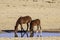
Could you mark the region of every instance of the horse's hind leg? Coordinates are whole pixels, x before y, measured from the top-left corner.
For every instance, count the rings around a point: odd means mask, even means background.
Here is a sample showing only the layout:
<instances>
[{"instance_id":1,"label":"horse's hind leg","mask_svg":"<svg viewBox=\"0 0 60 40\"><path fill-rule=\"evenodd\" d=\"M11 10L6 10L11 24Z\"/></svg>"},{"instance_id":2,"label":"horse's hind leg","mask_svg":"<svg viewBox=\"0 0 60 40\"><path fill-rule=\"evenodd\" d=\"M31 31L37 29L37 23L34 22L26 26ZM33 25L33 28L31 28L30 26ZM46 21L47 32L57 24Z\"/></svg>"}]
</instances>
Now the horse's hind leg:
<instances>
[{"instance_id":1,"label":"horse's hind leg","mask_svg":"<svg viewBox=\"0 0 60 40\"><path fill-rule=\"evenodd\" d=\"M39 33L39 25L37 25L37 33ZM37 34L37 37L39 37L39 34Z\"/></svg>"},{"instance_id":2,"label":"horse's hind leg","mask_svg":"<svg viewBox=\"0 0 60 40\"><path fill-rule=\"evenodd\" d=\"M40 37L42 37L42 29L40 24Z\"/></svg>"},{"instance_id":3,"label":"horse's hind leg","mask_svg":"<svg viewBox=\"0 0 60 40\"><path fill-rule=\"evenodd\" d=\"M24 31L23 26L22 28L22 24L20 24L21 26L21 37L23 37L22 31Z\"/></svg>"},{"instance_id":4,"label":"horse's hind leg","mask_svg":"<svg viewBox=\"0 0 60 40\"><path fill-rule=\"evenodd\" d=\"M37 32L40 33L40 37L42 37L42 30L41 25L38 25L37 28ZM37 36L39 37L38 34Z\"/></svg>"},{"instance_id":5,"label":"horse's hind leg","mask_svg":"<svg viewBox=\"0 0 60 40\"><path fill-rule=\"evenodd\" d=\"M25 31L24 30L22 26L22 24L20 24L21 26L21 31Z\"/></svg>"}]
</instances>

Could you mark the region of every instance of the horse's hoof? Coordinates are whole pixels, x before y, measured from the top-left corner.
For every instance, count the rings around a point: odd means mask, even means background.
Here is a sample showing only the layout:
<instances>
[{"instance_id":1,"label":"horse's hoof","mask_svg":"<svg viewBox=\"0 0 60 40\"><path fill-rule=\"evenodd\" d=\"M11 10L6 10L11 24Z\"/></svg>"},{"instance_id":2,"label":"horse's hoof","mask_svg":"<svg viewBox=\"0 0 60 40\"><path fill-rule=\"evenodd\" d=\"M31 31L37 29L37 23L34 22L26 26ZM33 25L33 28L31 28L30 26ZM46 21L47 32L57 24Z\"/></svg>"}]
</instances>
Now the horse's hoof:
<instances>
[{"instance_id":1,"label":"horse's hoof","mask_svg":"<svg viewBox=\"0 0 60 40\"><path fill-rule=\"evenodd\" d=\"M39 35L36 36L39 37Z\"/></svg>"},{"instance_id":2,"label":"horse's hoof","mask_svg":"<svg viewBox=\"0 0 60 40\"><path fill-rule=\"evenodd\" d=\"M15 37L18 37L16 34Z\"/></svg>"},{"instance_id":3,"label":"horse's hoof","mask_svg":"<svg viewBox=\"0 0 60 40\"><path fill-rule=\"evenodd\" d=\"M42 37L41 35L40 37Z\"/></svg>"},{"instance_id":4,"label":"horse's hoof","mask_svg":"<svg viewBox=\"0 0 60 40\"><path fill-rule=\"evenodd\" d=\"M17 37L19 36L14 36Z\"/></svg>"},{"instance_id":5,"label":"horse's hoof","mask_svg":"<svg viewBox=\"0 0 60 40\"><path fill-rule=\"evenodd\" d=\"M21 37L23 37L22 35Z\"/></svg>"}]
</instances>

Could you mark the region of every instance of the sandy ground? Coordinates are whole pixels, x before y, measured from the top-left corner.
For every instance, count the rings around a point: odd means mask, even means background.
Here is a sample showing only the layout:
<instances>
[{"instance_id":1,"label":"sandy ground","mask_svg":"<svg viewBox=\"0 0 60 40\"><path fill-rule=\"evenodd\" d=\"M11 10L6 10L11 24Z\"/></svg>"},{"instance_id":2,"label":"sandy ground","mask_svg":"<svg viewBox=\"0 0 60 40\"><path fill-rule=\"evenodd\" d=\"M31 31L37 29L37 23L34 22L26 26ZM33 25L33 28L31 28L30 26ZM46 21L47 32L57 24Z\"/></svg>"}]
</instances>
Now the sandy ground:
<instances>
[{"instance_id":1,"label":"sandy ground","mask_svg":"<svg viewBox=\"0 0 60 40\"><path fill-rule=\"evenodd\" d=\"M0 40L60 40L60 37L42 37L38 38L34 37L36 38L0 38Z\"/></svg>"}]
</instances>

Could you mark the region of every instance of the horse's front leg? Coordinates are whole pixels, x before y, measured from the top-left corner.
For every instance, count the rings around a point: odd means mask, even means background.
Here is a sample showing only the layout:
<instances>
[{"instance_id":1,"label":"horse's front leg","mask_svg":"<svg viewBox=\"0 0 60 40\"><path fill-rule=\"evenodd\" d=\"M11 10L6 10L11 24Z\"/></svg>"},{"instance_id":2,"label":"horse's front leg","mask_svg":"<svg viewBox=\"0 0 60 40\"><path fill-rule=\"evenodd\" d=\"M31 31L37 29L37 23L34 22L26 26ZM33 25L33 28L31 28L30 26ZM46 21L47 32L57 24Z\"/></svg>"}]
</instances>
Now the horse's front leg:
<instances>
[{"instance_id":1,"label":"horse's front leg","mask_svg":"<svg viewBox=\"0 0 60 40\"><path fill-rule=\"evenodd\" d=\"M33 37L34 35L34 31L30 31L30 37Z\"/></svg>"},{"instance_id":2,"label":"horse's front leg","mask_svg":"<svg viewBox=\"0 0 60 40\"><path fill-rule=\"evenodd\" d=\"M17 33L18 29L18 23L16 23L15 29L14 34L15 32L15 37L18 37Z\"/></svg>"},{"instance_id":3,"label":"horse's front leg","mask_svg":"<svg viewBox=\"0 0 60 40\"><path fill-rule=\"evenodd\" d=\"M27 22L27 30L26 30L27 32L29 28L29 24Z\"/></svg>"},{"instance_id":4,"label":"horse's front leg","mask_svg":"<svg viewBox=\"0 0 60 40\"><path fill-rule=\"evenodd\" d=\"M15 33L15 37L18 37L17 33Z\"/></svg>"},{"instance_id":5,"label":"horse's front leg","mask_svg":"<svg viewBox=\"0 0 60 40\"><path fill-rule=\"evenodd\" d=\"M34 32L33 27L30 27L30 37L33 37L34 36Z\"/></svg>"}]
</instances>

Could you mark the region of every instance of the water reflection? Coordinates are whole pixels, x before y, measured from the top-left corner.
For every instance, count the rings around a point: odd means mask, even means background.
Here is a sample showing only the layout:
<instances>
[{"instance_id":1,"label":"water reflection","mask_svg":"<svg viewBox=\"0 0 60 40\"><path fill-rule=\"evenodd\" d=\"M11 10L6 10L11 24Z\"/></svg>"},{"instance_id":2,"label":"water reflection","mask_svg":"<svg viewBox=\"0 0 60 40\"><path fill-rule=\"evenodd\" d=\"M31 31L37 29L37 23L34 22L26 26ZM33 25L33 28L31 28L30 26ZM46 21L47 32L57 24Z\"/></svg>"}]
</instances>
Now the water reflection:
<instances>
[{"instance_id":1,"label":"water reflection","mask_svg":"<svg viewBox=\"0 0 60 40\"><path fill-rule=\"evenodd\" d=\"M21 37L21 32L17 32L16 34L13 32L6 32L4 33L0 33L0 37L10 37L8 38L16 37ZM27 33L22 32L22 37L39 37L40 35L40 33L36 33L38 32L34 33L26 32ZM42 37L49 37L56 36L60 36L60 33L54 33L46 32L42 32ZM19 36L17 36L17 35L18 35Z\"/></svg>"},{"instance_id":2,"label":"water reflection","mask_svg":"<svg viewBox=\"0 0 60 40\"><path fill-rule=\"evenodd\" d=\"M26 34L28 38L28 32L24 31L21 31L20 33L21 37L24 37L25 33ZM17 33L13 34L16 36L13 37L18 37Z\"/></svg>"}]
</instances>

